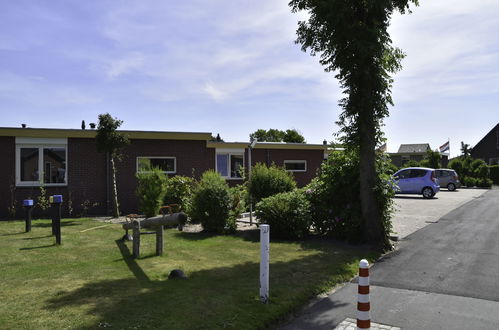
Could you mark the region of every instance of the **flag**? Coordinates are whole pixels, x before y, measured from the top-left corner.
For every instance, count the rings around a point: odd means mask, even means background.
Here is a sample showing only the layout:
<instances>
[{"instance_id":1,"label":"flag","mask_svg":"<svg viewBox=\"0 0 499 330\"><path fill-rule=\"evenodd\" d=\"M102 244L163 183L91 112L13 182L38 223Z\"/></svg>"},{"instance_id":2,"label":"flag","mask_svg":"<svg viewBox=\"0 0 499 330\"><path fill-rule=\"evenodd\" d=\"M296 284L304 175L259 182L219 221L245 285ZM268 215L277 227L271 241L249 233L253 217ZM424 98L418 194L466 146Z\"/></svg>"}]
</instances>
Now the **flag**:
<instances>
[{"instance_id":1,"label":"flag","mask_svg":"<svg viewBox=\"0 0 499 330\"><path fill-rule=\"evenodd\" d=\"M440 145L439 151L440 149L440 153L449 152L450 150L450 144L448 140L446 143L444 143L441 147Z\"/></svg>"}]
</instances>

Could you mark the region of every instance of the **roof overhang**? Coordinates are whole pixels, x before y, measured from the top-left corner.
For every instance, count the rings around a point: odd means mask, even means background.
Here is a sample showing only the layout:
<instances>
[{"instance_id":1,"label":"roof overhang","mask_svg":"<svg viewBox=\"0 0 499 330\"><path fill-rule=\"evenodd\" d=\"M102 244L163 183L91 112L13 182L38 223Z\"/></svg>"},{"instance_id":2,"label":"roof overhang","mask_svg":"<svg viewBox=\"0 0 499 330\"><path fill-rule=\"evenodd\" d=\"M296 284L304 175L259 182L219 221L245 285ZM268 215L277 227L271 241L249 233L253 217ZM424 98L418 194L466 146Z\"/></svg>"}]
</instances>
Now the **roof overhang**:
<instances>
[{"instance_id":1,"label":"roof overhang","mask_svg":"<svg viewBox=\"0 0 499 330\"><path fill-rule=\"evenodd\" d=\"M315 144L293 143L286 143L264 142L258 142L253 149L279 149L302 150L327 150L328 146L321 144ZM221 148L228 149L232 148L235 149L248 148L250 142L223 142L207 141L207 148Z\"/></svg>"}]
</instances>

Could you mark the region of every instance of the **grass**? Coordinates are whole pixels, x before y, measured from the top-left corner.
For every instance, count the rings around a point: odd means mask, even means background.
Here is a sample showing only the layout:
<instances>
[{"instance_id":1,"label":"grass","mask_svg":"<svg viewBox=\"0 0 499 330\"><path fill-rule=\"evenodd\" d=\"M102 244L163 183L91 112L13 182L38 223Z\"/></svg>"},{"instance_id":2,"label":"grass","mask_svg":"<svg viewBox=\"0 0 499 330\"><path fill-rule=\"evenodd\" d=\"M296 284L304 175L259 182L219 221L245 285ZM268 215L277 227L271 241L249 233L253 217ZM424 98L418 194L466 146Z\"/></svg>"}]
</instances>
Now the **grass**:
<instances>
[{"instance_id":1,"label":"grass","mask_svg":"<svg viewBox=\"0 0 499 330\"><path fill-rule=\"evenodd\" d=\"M155 256L155 235L143 235L141 243L141 258L133 259L131 255L131 242L122 243L119 239L124 233L120 225L112 225L84 231L104 224L90 219L62 219L62 245L56 246L49 220L34 220L31 233L24 233L24 221L0 221L0 329L94 329L98 327L111 327L115 329L252 329L269 327L307 302L311 297L355 276L359 259L366 257L373 259L376 255L359 249L323 240L312 240L297 242L271 241L270 290L270 303L265 305L259 302L259 237L257 231L231 236L212 236L201 233L189 233L167 230L165 234L165 254L160 257ZM188 280L167 280L169 272L177 267L185 271Z\"/></svg>"}]
</instances>

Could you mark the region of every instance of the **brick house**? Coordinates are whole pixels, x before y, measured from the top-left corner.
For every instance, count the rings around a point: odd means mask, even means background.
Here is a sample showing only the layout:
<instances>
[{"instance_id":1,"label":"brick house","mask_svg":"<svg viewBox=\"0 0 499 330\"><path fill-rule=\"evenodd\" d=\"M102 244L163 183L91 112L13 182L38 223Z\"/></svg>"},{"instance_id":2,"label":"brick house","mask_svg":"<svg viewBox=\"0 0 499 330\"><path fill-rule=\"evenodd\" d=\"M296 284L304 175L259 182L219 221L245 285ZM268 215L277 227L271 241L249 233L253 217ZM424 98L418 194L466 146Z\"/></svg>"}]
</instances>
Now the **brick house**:
<instances>
[{"instance_id":1,"label":"brick house","mask_svg":"<svg viewBox=\"0 0 499 330\"><path fill-rule=\"evenodd\" d=\"M431 148L427 142L422 144L401 144L397 152L395 153L389 153L391 160L394 165L398 167L402 167L409 161L415 161L419 162L423 160L426 154ZM448 164L448 155L444 154L441 154L442 158L441 161L442 167L446 167Z\"/></svg>"},{"instance_id":2,"label":"brick house","mask_svg":"<svg viewBox=\"0 0 499 330\"><path fill-rule=\"evenodd\" d=\"M0 128L0 147L5 158L1 165L0 178L0 218L11 216L9 210L17 209L17 216L21 216L22 212L20 205L24 199L30 198L35 199L39 196L42 183L48 195L60 194L64 197L63 211L65 216L86 214L103 215L110 209L111 189L109 162L105 154L97 152L95 140L96 130L20 128ZM232 185L244 183L239 170L248 163L248 143L211 142L212 133L127 131L121 131L129 136L131 142L123 151L122 160L116 163L117 173L118 195L122 213L137 212L137 199L135 195L137 184L135 174L149 164L160 166L169 176L178 175L199 177L206 170L215 169ZM252 165L261 162L285 167L293 173L299 186L304 186L312 179L324 158L327 145L279 143L265 143L257 143L252 152Z\"/></svg>"},{"instance_id":3,"label":"brick house","mask_svg":"<svg viewBox=\"0 0 499 330\"><path fill-rule=\"evenodd\" d=\"M475 159L483 159L487 164L492 165L499 165L499 122L495 127L480 140L473 148L471 152L471 156Z\"/></svg>"}]
</instances>

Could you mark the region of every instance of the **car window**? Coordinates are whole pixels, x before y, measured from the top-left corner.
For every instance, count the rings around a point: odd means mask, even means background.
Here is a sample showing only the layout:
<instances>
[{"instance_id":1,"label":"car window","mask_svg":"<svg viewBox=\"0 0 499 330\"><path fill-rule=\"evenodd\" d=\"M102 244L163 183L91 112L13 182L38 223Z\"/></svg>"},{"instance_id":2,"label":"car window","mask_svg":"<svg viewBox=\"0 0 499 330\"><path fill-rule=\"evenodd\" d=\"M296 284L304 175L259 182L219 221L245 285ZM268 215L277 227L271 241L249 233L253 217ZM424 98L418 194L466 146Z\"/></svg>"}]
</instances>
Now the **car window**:
<instances>
[{"instance_id":1,"label":"car window","mask_svg":"<svg viewBox=\"0 0 499 330\"><path fill-rule=\"evenodd\" d=\"M426 170L418 169L412 169L410 175L411 178L424 177L426 173Z\"/></svg>"},{"instance_id":2,"label":"car window","mask_svg":"<svg viewBox=\"0 0 499 330\"><path fill-rule=\"evenodd\" d=\"M438 174L437 175L437 176L442 177L447 177L451 175L452 174L448 171L443 170L439 171L442 173Z\"/></svg>"},{"instance_id":3,"label":"car window","mask_svg":"<svg viewBox=\"0 0 499 330\"><path fill-rule=\"evenodd\" d=\"M405 179L410 177L410 170L405 170L401 171L397 174L395 175L400 179Z\"/></svg>"}]
</instances>

